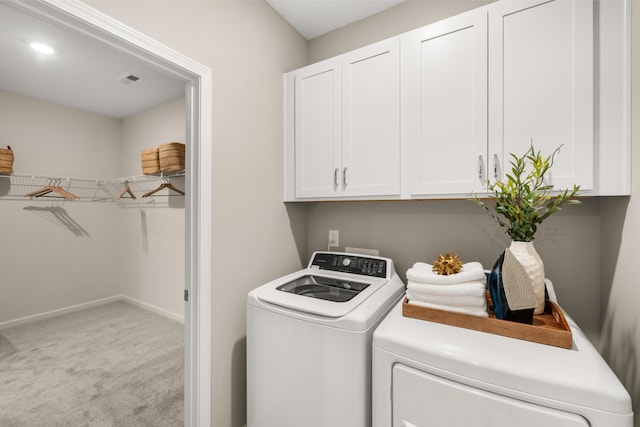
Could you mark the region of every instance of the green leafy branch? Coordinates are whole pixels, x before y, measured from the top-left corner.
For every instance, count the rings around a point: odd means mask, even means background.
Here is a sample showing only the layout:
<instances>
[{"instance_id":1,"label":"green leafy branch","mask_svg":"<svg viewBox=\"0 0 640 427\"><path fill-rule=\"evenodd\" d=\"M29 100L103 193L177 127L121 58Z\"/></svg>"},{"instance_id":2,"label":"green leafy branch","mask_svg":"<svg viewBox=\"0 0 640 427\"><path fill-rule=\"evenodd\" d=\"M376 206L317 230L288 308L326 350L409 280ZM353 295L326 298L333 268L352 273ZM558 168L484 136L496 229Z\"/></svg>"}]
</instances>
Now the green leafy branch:
<instances>
[{"instance_id":1,"label":"green leafy branch","mask_svg":"<svg viewBox=\"0 0 640 427\"><path fill-rule=\"evenodd\" d=\"M495 202L494 213L489 209L482 200L474 196L470 199L487 212L505 231L515 241L532 241L537 231L537 226L554 213L560 210L564 204L577 204L581 202L574 199L578 192L580 187L574 184L572 191L564 190L555 195L550 194L554 186L544 184L545 175L553 165L554 157L559 152L560 146L549 156L543 157L540 151L536 151L532 144L527 152L520 158L511 152L511 173L506 173L506 181L488 182L488 187Z\"/></svg>"}]
</instances>

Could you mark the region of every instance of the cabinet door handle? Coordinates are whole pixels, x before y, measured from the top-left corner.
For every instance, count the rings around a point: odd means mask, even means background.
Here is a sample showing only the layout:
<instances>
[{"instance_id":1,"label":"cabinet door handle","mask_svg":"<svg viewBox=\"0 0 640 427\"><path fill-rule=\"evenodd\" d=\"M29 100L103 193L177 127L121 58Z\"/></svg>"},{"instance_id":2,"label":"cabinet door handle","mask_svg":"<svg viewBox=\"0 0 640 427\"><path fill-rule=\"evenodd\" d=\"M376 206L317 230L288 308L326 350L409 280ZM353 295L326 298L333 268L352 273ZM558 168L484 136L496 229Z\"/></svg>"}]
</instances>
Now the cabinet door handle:
<instances>
[{"instance_id":1,"label":"cabinet door handle","mask_svg":"<svg viewBox=\"0 0 640 427\"><path fill-rule=\"evenodd\" d=\"M334 184L337 188L339 184L338 181L338 168L335 168L334 171Z\"/></svg>"},{"instance_id":2,"label":"cabinet door handle","mask_svg":"<svg viewBox=\"0 0 640 427\"><path fill-rule=\"evenodd\" d=\"M343 184L346 188L347 182L347 167L344 167L343 170Z\"/></svg>"},{"instance_id":3,"label":"cabinet door handle","mask_svg":"<svg viewBox=\"0 0 640 427\"><path fill-rule=\"evenodd\" d=\"M484 177L484 173L483 172L484 168L483 161L483 156L481 155L479 155L478 166L478 177L480 181L483 181Z\"/></svg>"},{"instance_id":4,"label":"cabinet door handle","mask_svg":"<svg viewBox=\"0 0 640 427\"><path fill-rule=\"evenodd\" d=\"M494 180L498 181L498 176L499 160L497 154L494 154L493 159L493 174Z\"/></svg>"}]
</instances>

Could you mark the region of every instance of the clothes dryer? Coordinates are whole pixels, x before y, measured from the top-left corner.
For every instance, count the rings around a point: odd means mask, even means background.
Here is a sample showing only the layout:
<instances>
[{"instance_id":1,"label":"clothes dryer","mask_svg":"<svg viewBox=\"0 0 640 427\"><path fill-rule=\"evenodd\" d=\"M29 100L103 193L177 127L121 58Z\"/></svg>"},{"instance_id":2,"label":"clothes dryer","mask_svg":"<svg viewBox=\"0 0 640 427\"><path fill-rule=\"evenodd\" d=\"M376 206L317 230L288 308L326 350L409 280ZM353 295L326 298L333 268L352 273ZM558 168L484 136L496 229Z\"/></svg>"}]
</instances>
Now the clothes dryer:
<instances>
[{"instance_id":1,"label":"clothes dryer","mask_svg":"<svg viewBox=\"0 0 640 427\"><path fill-rule=\"evenodd\" d=\"M396 273L392 259L335 252L315 252L307 268L275 280L251 291L247 299L247 427L369 427L371 423L371 347L373 331L388 311L404 294L405 285Z\"/></svg>"},{"instance_id":2,"label":"clothes dryer","mask_svg":"<svg viewBox=\"0 0 640 427\"><path fill-rule=\"evenodd\" d=\"M391 311L373 334L373 427L541 427L633 427L633 416L630 396L612 371L575 323L567 316L573 335L573 348L567 349L406 317L402 315L401 301Z\"/></svg>"}]
</instances>

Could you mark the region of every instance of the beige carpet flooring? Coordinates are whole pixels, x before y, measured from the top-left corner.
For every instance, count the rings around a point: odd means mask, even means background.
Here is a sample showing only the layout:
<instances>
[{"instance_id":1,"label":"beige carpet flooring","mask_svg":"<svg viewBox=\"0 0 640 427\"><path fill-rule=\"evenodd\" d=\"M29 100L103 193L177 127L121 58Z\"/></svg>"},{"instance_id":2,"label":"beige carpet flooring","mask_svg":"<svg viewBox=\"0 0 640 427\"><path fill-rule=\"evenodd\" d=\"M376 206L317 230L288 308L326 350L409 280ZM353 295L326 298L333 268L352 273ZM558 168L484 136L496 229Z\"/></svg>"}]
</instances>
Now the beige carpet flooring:
<instances>
[{"instance_id":1,"label":"beige carpet flooring","mask_svg":"<svg viewBox=\"0 0 640 427\"><path fill-rule=\"evenodd\" d=\"M184 328L181 323L173 321L124 301L118 301L96 307L2 330L0 330L0 427L71 427L80 426L113 427L117 426L146 427L175 427L183 425L184 373Z\"/></svg>"}]
</instances>

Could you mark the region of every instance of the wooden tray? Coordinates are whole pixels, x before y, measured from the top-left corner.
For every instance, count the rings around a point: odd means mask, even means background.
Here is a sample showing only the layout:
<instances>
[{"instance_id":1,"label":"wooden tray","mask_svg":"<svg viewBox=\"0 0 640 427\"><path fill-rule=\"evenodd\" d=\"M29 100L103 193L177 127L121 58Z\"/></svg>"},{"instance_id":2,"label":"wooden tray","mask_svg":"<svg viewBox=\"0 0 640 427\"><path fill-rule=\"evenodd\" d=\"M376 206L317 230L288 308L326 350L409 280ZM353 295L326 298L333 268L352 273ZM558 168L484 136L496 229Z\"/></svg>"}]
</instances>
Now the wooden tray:
<instances>
[{"instance_id":1,"label":"wooden tray","mask_svg":"<svg viewBox=\"0 0 640 427\"><path fill-rule=\"evenodd\" d=\"M560 347L568 349L572 348L572 332L559 306L547 299L544 314L534 316L532 325L497 319L493 311L488 308L489 317L486 318L440 310L409 304L405 296L402 309L403 316L445 324L488 333ZM490 293L486 291L487 306L491 307Z\"/></svg>"}]
</instances>

